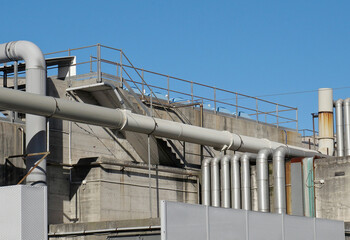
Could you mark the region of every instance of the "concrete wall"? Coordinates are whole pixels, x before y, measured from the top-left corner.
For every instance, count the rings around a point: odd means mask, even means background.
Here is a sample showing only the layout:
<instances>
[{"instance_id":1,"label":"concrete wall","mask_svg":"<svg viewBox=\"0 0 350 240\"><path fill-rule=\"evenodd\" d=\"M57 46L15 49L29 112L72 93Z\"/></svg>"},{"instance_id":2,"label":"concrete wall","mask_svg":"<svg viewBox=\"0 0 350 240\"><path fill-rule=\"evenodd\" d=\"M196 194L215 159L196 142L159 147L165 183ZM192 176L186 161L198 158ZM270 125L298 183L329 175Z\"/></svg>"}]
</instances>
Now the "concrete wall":
<instances>
[{"instance_id":1,"label":"concrete wall","mask_svg":"<svg viewBox=\"0 0 350 240\"><path fill-rule=\"evenodd\" d=\"M322 218L333 219L338 220L342 220L346 222L350 222L350 157L332 157L334 158L320 159L315 159L315 178L316 216ZM318 183L322 180L324 180L324 184L322 185Z\"/></svg>"}]
</instances>

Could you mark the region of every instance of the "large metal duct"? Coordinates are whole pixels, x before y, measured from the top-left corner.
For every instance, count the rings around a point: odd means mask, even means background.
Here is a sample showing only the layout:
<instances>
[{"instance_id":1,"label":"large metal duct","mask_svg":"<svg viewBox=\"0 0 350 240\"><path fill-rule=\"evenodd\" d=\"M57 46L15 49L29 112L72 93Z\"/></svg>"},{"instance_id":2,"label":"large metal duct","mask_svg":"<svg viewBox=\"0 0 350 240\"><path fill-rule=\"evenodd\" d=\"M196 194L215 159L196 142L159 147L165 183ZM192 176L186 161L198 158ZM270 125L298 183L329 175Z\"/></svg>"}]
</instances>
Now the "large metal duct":
<instances>
[{"instance_id":1,"label":"large metal duct","mask_svg":"<svg viewBox=\"0 0 350 240\"><path fill-rule=\"evenodd\" d=\"M14 41L9 43L0 44L0 63L3 63L13 61L24 60L26 64L26 91L35 94L46 95L46 65L44 57L41 51L34 43L26 41ZM46 152L46 119L45 117L28 114L26 116L26 153L31 153ZM41 186L46 185L46 160L43 160L39 165L26 179L27 184ZM27 157L27 171L34 166L37 161L39 160L40 156L36 157ZM31 106L32 108L36 108L36 106Z\"/></svg>"},{"instance_id":2,"label":"large metal duct","mask_svg":"<svg viewBox=\"0 0 350 240\"><path fill-rule=\"evenodd\" d=\"M344 140L345 156L350 156L350 98L348 98L344 100L343 105L344 123Z\"/></svg>"},{"instance_id":3,"label":"large metal duct","mask_svg":"<svg viewBox=\"0 0 350 240\"><path fill-rule=\"evenodd\" d=\"M336 130L337 148L337 156L339 157L344 156L344 131L343 104L343 99L338 99L335 103L336 121Z\"/></svg>"},{"instance_id":4,"label":"large metal duct","mask_svg":"<svg viewBox=\"0 0 350 240\"><path fill-rule=\"evenodd\" d=\"M250 166L250 159L251 155L248 153L244 153L246 154L243 154L240 160L241 162L241 184L242 204L242 209L247 210L251 210L251 185Z\"/></svg>"},{"instance_id":5,"label":"large metal duct","mask_svg":"<svg viewBox=\"0 0 350 240\"><path fill-rule=\"evenodd\" d=\"M222 150L237 150L245 152L257 153L260 149L267 148L275 149L285 144L274 142L267 139L262 139L240 135L226 131L220 131L212 129L204 128L152 117L135 114L125 110L114 109L97 106L50 97L2 88L0 88L0 108L43 116L96 125L121 130L149 134L156 136L210 146ZM316 151L298 147L289 146L289 149L308 152L314 155L320 154Z\"/></svg>"},{"instance_id":6,"label":"large metal duct","mask_svg":"<svg viewBox=\"0 0 350 240\"><path fill-rule=\"evenodd\" d=\"M231 167L231 207L234 209L241 209L241 204L240 175L240 160L241 154L237 153L230 159Z\"/></svg>"},{"instance_id":7,"label":"large metal duct","mask_svg":"<svg viewBox=\"0 0 350 240\"><path fill-rule=\"evenodd\" d=\"M333 90L330 88L320 88L318 92L319 108L318 118L319 120L319 151L324 154L332 156L334 151L334 140L333 117Z\"/></svg>"},{"instance_id":8,"label":"large metal duct","mask_svg":"<svg viewBox=\"0 0 350 240\"><path fill-rule=\"evenodd\" d=\"M275 213L286 213L286 203L285 182L285 159L288 155L288 157L312 157L316 154L306 151L302 151L285 146L281 146L274 151L273 156L273 164L274 186L274 203Z\"/></svg>"},{"instance_id":9,"label":"large metal duct","mask_svg":"<svg viewBox=\"0 0 350 240\"><path fill-rule=\"evenodd\" d=\"M259 151L256 161L257 182L258 194L258 211L265 212L269 212L270 210L270 204L269 197L270 199L269 190L269 173L268 158L273 156L273 150L268 148L264 148Z\"/></svg>"},{"instance_id":10,"label":"large metal duct","mask_svg":"<svg viewBox=\"0 0 350 240\"><path fill-rule=\"evenodd\" d=\"M201 166L202 176L202 184L201 188L202 194L202 204L208 206L210 206L211 201L210 182L210 163L212 159L213 158L205 158L202 162L202 168Z\"/></svg>"},{"instance_id":11,"label":"large metal duct","mask_svg":"<svg viewBox=\"0 0 350 240\"><path fill-rule=\"evenodd\" d=\"M228 208L230 208L231 201L230 200L230 189L231 191L230 184L230 162L231 156L227 155L225 155L221 160L221 184L221 207Z\"/></svg>"},{"instance_id":12,"label":"large metal duct","mask_svg":"<svg viewBox=\"0 0 350 240\"><path fill-rule=\"evenodd\" d=\"M211 206L218 207L220 207L220 165L219 166L221 158L222 157L216 157L212 159L210 163L211 165Z\"/></svg>"}]
</instances>

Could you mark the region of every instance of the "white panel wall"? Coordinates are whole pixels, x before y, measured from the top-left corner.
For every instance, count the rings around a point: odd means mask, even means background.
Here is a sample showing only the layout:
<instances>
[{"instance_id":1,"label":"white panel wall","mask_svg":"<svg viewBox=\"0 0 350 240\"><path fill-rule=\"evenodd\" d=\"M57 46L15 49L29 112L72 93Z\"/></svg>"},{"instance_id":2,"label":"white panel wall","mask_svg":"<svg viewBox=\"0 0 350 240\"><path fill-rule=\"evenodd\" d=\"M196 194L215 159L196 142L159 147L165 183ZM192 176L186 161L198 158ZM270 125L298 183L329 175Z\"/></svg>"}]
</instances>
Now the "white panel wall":
<instances>
[{"instance_id":1,"label":"white panel wall","mask_svg":"<svg viewBox=\"0 0 350 240\"><path fill-rule=\"evenodd\" d=\"M162 201L161 224L161 240L168 240L239 240L296 240L324 240L328 239L337 240L345 240L344 227L344 222L338 221L295 216L239 210L210 207L201 205L194 205L182 203Z\"/></svg>"}]
</instances>

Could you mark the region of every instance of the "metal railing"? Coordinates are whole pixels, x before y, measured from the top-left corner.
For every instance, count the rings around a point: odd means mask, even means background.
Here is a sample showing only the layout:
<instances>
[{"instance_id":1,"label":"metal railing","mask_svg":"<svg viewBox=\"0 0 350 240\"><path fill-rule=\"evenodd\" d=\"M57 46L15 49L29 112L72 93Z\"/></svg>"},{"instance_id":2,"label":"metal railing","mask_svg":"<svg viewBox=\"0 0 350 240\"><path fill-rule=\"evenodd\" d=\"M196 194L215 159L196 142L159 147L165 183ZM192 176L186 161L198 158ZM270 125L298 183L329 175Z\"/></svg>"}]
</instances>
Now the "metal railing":
<instances>
[{"instance_id":1,"label":"metal railing","mask_svg":"<svg viewBox=\"0 0 350 240\"><path fill-rule=\"evenodd\" d=\"M176 103L190 104L201 103L206 111L212 111L216 113L225 114L237 118L244 118L259 122L276 125L278 127L282 126L298 130L298 110L297 108L258 98L225 89L196 82L148 70L134 66L124 52L120 49L98 44L93 45L49 53L45 54L46 58L62 56L77 56L77 62L72 66L76 67L77 75L71 78L75 80L80 80L91 77L91 73L96 77L98 82L105 78L104 74L110 74L117 77L115 80L127 81L132 84L136 93L141 95L142 99L149 99L160 104L167 103L169 104ZM48 75L58 67L48 67ZM91 72L90 76L85 74Z\"/></svg>"}]
</instances>

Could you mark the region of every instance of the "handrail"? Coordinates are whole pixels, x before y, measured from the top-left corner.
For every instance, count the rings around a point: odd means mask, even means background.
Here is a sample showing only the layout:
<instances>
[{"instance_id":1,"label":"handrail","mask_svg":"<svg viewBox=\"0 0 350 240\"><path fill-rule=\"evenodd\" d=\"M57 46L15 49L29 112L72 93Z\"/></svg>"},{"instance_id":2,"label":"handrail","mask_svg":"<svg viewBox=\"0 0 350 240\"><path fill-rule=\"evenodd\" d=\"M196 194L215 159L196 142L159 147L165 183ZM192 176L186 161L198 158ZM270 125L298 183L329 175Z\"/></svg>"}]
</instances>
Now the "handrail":
<instances>
[{"instance_id":1,"label":"handrail","mask_svg":"<svg viewBox=\"0 0 350 240\"><path fill-rule=\"evenodd\" d=\"M209 103L215 107L214 112L217 111L216 107L226 105L233 116L238 117L238 112L244 110L248 116L250 116L258 122L264 117L266 123L276 124L278 126L285 123L295 122L297 130L298 126L298 117L297 108L258 98L228 90L176 77L137 67L135 67L122 49L111 47L101 44L97 44L87 46L49 53L45 54L45 56L56 54L61 54L66 53L70 55L73 51L82 50L91 52L89 61L81 61L75 64L75 66L90 63L90 72L97 67L97 77L101 82L101 63L117 66L117 75L124 81L131 81L144 97L144 87L146 87L150 92L154 101L159 103L163 109L168 110L159 99L155 90L156 89L163 93L167 93L166 97L169 103L171 98L181 96L189 98L190 103L194 103L196 98L200 101ZM104 59L100 57L101 49L108 49L105 51L114 51L119 52L119 57L116 58L114 53L114 59ZM188 85L187 89L185 84L179 86L185 86L183 91L176 89L170 89L169 85L169 81L173 82L178 81ZM144 74L152 74L149 76L154 76L155 80L151 78L152 81L158 81L156 84L152 84L146 83ZM135 73L140 80L136 82L131 75ZM207 92L212 91L213 97L209 97ZM292 117L292 111L295 112L296 118ZM243 104L241 98L248 102ZM123 73L129 79L123 78ZM279 121L280 118L289 121ZM272 122L274 118L277 119L277 122ZM160 81L156 77L162 77ZM129 69L135 72L128 72ZM262 110L269 108L269 111ZM200 88L200 94L197 93ZM218 99L217 96L223 96ZM274 106L276 110L272 110Z\"/></svg>"}]
</instances>

